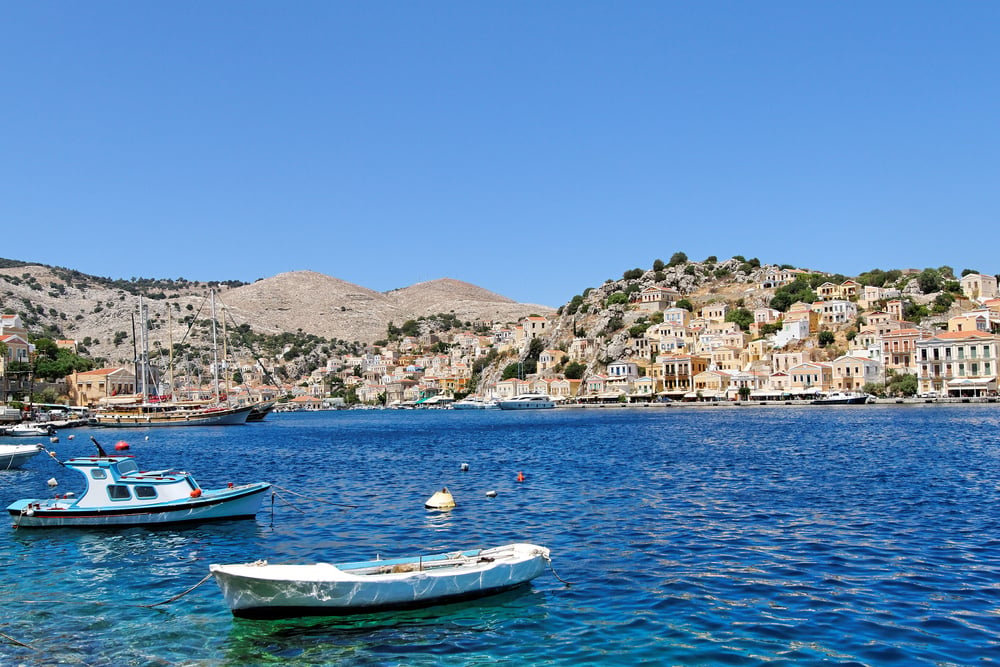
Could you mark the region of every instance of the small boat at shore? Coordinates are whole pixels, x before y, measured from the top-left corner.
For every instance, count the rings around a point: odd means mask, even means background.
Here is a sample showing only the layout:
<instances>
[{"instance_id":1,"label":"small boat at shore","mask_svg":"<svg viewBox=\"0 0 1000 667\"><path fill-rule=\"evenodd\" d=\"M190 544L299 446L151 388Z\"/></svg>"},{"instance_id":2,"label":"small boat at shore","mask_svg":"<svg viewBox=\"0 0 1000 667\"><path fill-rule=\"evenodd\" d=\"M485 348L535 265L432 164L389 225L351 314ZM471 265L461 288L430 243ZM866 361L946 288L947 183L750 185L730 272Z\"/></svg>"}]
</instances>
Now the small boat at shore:
<instances>
[{"instance_id":1,"label":"small boat at shore","mask_svg":"<svg viewBox=\"0 0 1000 667\"><path fill-rule=\"evenodd\" d=\"M518 543L498 547L432 555L338 564L269 564L265 561L243 564L212 564L209 568L234 616L248 618L281 618L315 615L344 615L423 607L487 596L523 585L542 574L549 559L549 549L537 545Z\"/></svg>"},{"instance_id":2,"label":"small boat at shore","mask_svg":"<svg viewBox=\"0 0 1000 667\"><path fill-rule=\"evenodd\" d=\"M481 396L471 395L463 399L455 402L450 406L454 410L473 410L494 409L498 407L497 403L491 400L487 400Z\"/></svg>"},{"instance_id":3,"label":"small boat at shore","mask_svg":"<svg viewBox=\"0 0 1000 667\"><path fill-rule=\"evenodd\" d=\"M535 393L519 394L511 398L498 401L498 405L500 409L505 410L539 409L555 408L555 403L548 395Z\"/></svg>"},{"instance_id":4,"label":"small boat at shore","mask_svg":"<svg viewBox=\"0 0 1000 667\"><path fill-rule=\"evenodd\" d=\"M50 425L44 425L22 423L11 427L4 428L2 432L6 437L46 437L52 435L54 428Z\"/></svg>"},{"instance_id":5,"label":"small boat at shore","mask_svg":"<svg viewBox=\"0 0 1000 667\"><path fill-rule=\"evenodd\" d=\"M254 517L270 484L261 482L216 489L202 489L189 473L176 470L141 471L132 456L116 455L108 456L98 444L98 456L78 457L59 462L62 466L73 470L84 476L87 486L78 498L71 492L48 499L25 499L16 501L7 507L15 528L40 527L93 527L154 525Z\"/></svg>"},{"instance_id":6,"label":"small boat at shore","mask_svg":"<svg viewBox=\"0 0 1000 667\"><path fill-rule=\"evenodd\" d=\"M810 402L814 405L845 405L864 404L868 402L869 398L869 394L858 392L832 392L827 394L821 395Z\"/></svg>"},{"instance_id":7,"label":"small boat at shore","mask_svg":"<svg viewBox=\"0 0 1000 667\"><path fill-rule=\"evenodd\" d=\"M26 462L45 449L39 444L26 444L22 445L8 444L0 444L0 470L5 470L18 467Z\"/></svg>"}]
</instances>

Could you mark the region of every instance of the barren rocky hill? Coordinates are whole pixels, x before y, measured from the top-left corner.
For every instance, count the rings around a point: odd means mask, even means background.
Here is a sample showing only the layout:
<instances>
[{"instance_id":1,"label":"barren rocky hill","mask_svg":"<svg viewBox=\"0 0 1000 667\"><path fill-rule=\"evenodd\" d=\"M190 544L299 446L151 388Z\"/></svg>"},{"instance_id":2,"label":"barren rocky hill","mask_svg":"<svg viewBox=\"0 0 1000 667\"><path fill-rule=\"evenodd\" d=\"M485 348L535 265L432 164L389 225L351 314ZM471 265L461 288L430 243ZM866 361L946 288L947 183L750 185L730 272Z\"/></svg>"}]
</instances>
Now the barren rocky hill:
<instances>
[{"instance_id":1,"label":"barren rocky hill","mask_svg":"<svg viewBox=\"0 0 1000 667\"><path fill-rule=\"evenodd\" d=\"M168 307L174 342L184 338L188 326L179 321L187 314L200 319L210 317L206 302L211 289L217 292L217 308L228 310L230 321L250 325L254 331L271 334L301 331L332 339L370 343L386 336L389 322L399 325L407 320L440 313L452 313L463 321L487 320L512 321L529 314L549 315L553 309L544 306L521 304L468 283L450 279L437 280L383 293L312 271L289 272L240 286L170 281L113 281L62 268L30 264L0 268L0 311L20 313L32 332L77 340L90 339L89 354L120 364L133 357L131 346L132 316L136 313L139 293L146 294L153 331L150 339L167 344Z\"/></svg>"}]
</instances>

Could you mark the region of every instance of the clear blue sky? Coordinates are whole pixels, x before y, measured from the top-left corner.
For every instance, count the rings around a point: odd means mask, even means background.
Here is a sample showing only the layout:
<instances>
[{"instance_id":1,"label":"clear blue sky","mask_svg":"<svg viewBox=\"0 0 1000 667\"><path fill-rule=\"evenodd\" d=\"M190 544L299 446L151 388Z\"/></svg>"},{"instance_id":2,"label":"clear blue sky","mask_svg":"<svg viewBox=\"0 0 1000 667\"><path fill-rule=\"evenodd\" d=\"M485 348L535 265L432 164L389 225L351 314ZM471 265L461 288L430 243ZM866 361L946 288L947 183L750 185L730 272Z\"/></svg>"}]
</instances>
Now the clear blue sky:
<instances>
[{"instance_id":1,"label":"clear blue sky","mask_svg":"<svg viewBox=\"0 0 1000 667\"><path fill-rule=\"evenodd\" d=\"M127 2L8 2L0 5L0 221L5 228L0 256L63 266L102 276L251 281L290 270L313 270L381 291L442 277L467 281L520 301L557 306L589 287L682 250L693 260L734 255L853 275L874 268L951 267L997 274L1000 196L1000 2L555 2L199 1Z\"/></svg>"}]
</instances>

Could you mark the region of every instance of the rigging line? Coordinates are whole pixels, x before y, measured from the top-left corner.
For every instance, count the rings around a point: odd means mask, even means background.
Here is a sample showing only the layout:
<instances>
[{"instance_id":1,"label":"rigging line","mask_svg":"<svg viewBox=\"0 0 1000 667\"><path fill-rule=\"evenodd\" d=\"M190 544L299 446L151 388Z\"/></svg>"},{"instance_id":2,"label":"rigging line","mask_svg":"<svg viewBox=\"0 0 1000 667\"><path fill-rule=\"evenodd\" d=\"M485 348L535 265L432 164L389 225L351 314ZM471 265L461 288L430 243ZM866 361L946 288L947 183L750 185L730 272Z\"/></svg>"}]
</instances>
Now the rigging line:
<instances>
[{"instance_id":1,"label":"rigging line","mask_svg":"<svg viewBox=\"0 0 1000 667\"><path fill-rule=\"evenodd\" d=\"M204 297L202 302L197 311L194 315L182 339L178 344L179 345L183 344L193 329L194 325L198 322L198 317L201 313L207 301L208 297Z\"/></svg>"},{"instance_id":2,"label":"rigging line","mask_svg":"<svg viewBox=\"0 0 1000 667\"><path fill-rule=\"evenodd\" d=\"M198 582L198 583L179 594L160 602L144 605L137 605L138 607L145 608L150 608L170 603L175 601L183 597L196 589L207 581L212 577L211 572Z\"/></svg>"},{"instance_id":3,"label":"rigging line","mask_svg":"<svg viewBox=\"0 0 1000 667\"><path fill-rule=\"evenodd\" d=\"M278 384L261 360L253 346L252 340L246 340L241 337L240 341L245 343L249 352L253 357L263 372L266 381L270 384L276 386ZM223 306L223 317L228 317L235 329L239 329L239 325L233 316L230 308L221 298L221 296L217 295L218 299ZM251 328L251 334L253 333Z\"/></svg>"}]
</instances>

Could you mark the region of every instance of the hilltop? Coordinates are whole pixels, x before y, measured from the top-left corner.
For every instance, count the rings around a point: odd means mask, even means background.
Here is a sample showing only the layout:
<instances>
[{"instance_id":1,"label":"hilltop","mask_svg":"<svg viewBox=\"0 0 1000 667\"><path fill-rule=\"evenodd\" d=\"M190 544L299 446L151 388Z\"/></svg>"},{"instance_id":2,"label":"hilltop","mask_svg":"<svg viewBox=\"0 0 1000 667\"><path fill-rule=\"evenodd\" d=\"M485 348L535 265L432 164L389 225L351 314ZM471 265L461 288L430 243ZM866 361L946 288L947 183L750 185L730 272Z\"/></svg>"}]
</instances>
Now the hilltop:
<instances>
[{"instance_id":1,"label":"hilltop","mask_svg":"<svg viewBox=\"0 0 1000 667\"><path fill-rule=\"evenodd\" d=\"M151 341L166 349L169 340L207 343L204 326L192 332L190 324L210 318L209 294L215 290L218 312L226 311L229 325L247 325L254 333L274 335L299 332L326 339L366 345L385 337L389 326L445 312L462 321L489 321L512 322L528 314L552 315L552 307L519 303L479 287L446 277L383 293L316 272L300 271L285 273L251 283L145 279L117 280L87 275L71 269L0 259L0 311L20 314L32 334L78 341L90 357L107 359L109 363L127 363L134 357L131 344L133 321L141 294L149 310Z\"/></svg>"}]
</instances>

